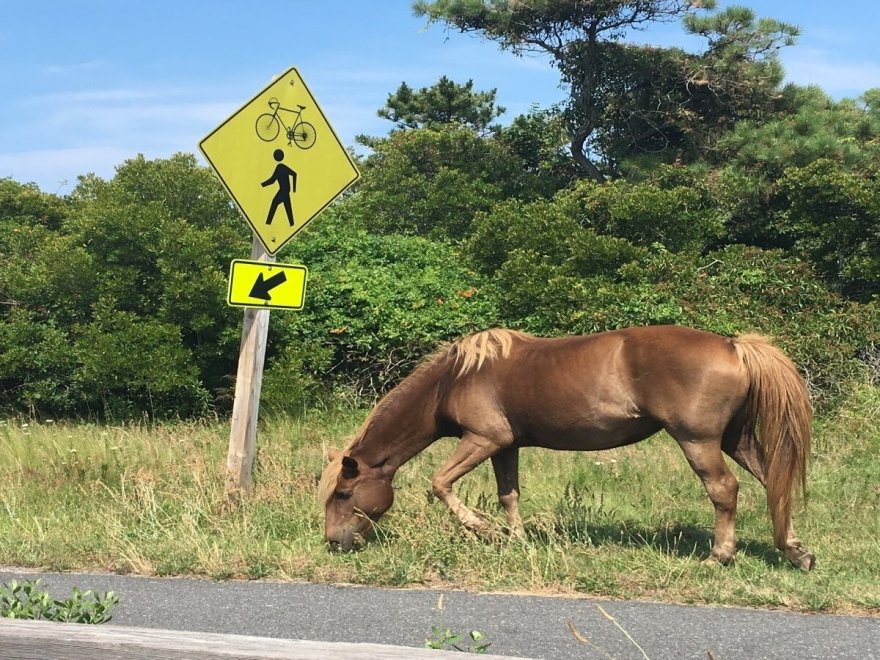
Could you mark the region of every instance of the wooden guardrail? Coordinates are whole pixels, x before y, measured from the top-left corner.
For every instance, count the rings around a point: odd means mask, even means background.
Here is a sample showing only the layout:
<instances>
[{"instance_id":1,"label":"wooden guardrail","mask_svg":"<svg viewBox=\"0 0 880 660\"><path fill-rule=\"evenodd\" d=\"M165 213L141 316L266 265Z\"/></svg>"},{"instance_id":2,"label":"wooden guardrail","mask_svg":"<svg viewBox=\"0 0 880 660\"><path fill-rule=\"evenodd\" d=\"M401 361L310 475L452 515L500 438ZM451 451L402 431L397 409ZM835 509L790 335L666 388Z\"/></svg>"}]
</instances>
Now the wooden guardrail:
<instances>
[{"instance_id":1,"label":"wooden guardrail","mask_svg":"<svg viewBox=\"0 0 880 660\"><path fill-rule=\"evenodd\" d=\"M136 660L154 658L166 660L212 660L223 658L310 660L314 659L337 658L349 660L461 660L461 654L445 651L373 644L303 641L238 635L137 628L124 626L75 624L7 619L0 619L0 656L5 660ZM482 655L488 660L511 660L510 656Z\"/></svg>"}]
</instances>

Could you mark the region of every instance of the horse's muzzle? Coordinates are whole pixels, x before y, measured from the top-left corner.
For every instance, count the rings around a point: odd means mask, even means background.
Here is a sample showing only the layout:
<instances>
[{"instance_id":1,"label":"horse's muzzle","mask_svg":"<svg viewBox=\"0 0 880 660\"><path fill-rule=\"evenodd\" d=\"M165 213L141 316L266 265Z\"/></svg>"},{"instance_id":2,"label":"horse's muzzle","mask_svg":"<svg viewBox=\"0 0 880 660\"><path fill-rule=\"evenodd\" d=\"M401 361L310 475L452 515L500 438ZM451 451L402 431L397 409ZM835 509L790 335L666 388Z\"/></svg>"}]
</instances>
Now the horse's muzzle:
<instances>
[{"instance_id":1,"label":"horse's muzzle","mask_svg":"<svg viewBox=\"0 0 880 660\"><path fill-rule=\"evenodd\" d=\"M362 548L366 542L362 535L354 530L349 529L344 531L340 538L328 539L328 543L330 551L335 552L349 552Z\"/></svg>"}]
</instances>

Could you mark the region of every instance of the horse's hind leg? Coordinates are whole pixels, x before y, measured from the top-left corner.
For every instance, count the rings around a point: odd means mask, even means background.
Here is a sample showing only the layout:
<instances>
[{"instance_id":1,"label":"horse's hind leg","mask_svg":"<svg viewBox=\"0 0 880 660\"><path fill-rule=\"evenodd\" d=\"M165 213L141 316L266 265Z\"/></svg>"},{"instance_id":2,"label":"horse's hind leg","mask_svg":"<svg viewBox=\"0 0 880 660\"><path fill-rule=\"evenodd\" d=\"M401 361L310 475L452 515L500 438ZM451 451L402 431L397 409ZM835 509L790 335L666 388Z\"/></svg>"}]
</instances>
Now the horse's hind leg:
<instances>
[{"instance_id":1,"label":"horse's hind leg","mask_svg":"<svg viewBox=\"0 0 880 660\"><path fill-rule=\"evenodd\" d=\"M764 458L760 446L757 442L754 434L746 432L736 437L727 438L727 434L721 448L742 467L751 474L766 488L766 479L764 469ZM779 548L794 565L810 571L815 566L815 555L803 548L801 540L797 536L794 531L790 516L787 522L786 542L784 547Z\"/></svg>"},{"instance_id":2,"label":"horse's hind leg","mask_svg":"<svg viewBox=\"0 0 880 660\"><path fill-rule=\"evenodd\" d=\"M520 516L518 504L519 496L518 463L518 448L510 447L492 456L491 458L498 488L499 501L507 515L508 523L511 535L521 539L525 539L525 530Z\"/></svg>"},{"instance_id":3,"label":"horse's hind leg","mask_svg":"<svg viewBox=\"0 0 880 660\"><path fill-rule=\"evenodd\" d=\"M727 466L721 452L720 443L716 441L679 441L678 441L691 467L701 480L715 509L715 518L714 541L710 556L722 564L727 564L734 560L736 550L735 527L738 487L738 482Z\"/></svg>"}]
</instances>

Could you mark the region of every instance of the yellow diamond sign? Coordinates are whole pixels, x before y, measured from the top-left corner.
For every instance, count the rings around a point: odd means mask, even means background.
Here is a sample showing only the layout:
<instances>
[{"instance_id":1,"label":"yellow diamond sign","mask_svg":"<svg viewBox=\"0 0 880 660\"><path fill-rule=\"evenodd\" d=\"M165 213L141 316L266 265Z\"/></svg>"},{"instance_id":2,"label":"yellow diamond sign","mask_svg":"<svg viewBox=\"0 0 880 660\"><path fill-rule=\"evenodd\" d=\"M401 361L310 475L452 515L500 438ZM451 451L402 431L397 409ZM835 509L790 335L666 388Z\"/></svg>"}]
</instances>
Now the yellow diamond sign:
<instances>
[{"instance_id":1,"label":"yellow diamond sign","mask_svg":"<svg viewBox=\"0 0 880 660\"><path fill-rule=\"evenodd\" d=\"M304 306L306 281L308 276L307 268L303 266L266 262L262 261L232 260L230 268L227 303L231 306L301 310Z\"/></svg>"},{"instance_id":2,"label":"yellow diamond sign","mask_svg":"<svg viewBox=\"0 0 880 660\"><path fill-rule=\"evenodd\" d=\"M359 178L358 170L297 70L291 68L273 81L200 142L200 149L268 252L273 255L341 193Z\"/></svg>"}]
</instances>

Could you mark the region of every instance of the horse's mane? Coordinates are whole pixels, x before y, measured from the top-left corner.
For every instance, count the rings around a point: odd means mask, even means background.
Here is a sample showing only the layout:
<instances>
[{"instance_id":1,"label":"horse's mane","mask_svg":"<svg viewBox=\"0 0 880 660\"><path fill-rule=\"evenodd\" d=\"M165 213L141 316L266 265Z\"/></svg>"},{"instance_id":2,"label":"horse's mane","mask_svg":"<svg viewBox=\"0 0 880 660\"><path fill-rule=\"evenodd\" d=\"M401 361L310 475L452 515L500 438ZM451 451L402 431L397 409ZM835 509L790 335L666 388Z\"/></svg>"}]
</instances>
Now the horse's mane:
<instances>
[{"instance_id":1,"label":"horse's mane","mask_svg":"<svg viewBox=\"0 0 880 660\"><path fill-rule=\"evenodd\" d=\"M316 498L320 506L325 507L332 496L341 473L342 467L341 456L333 459L326 465L319 482L316 494Z\"/></svg>"},{"instance_id":2,"label":"horse's mane","mask_svg":"<svg viewBox=\"0 0 880 660\"><path fill-rule=\"evenodd\" d=\"M473 371L479 370L485 362L508 357L514 340L530 340L535 338L530 335L510 329L496 328L471 334L456 341L447 348L447 352L454 360L454 364L459 367L456 377L461 377Z\"/></svg>"},{"instance_id":3,"label":"horse's mane","mask_svg":"<svg viewBox=\"0 0 880 660\"><path fill-rule=\"evenodd\" d=\"M479 370L486 362L509 356L514 339L528 340L535 339L530 335L517 331L500 328L496 328L470 334L450 344L445 344L425 359L396 387L383 397L366 418L358 431L350 440L338 456L329 462L322 475L317 492L318 502L325 507L333 493L342 469L342 456L347 455L361 443L375 420L381 414L402 394L421 384L434 367L447 360L451 360L451 365L458 368L455 378L459 378L473 371Z\"/></svg>"}]
</instances>

